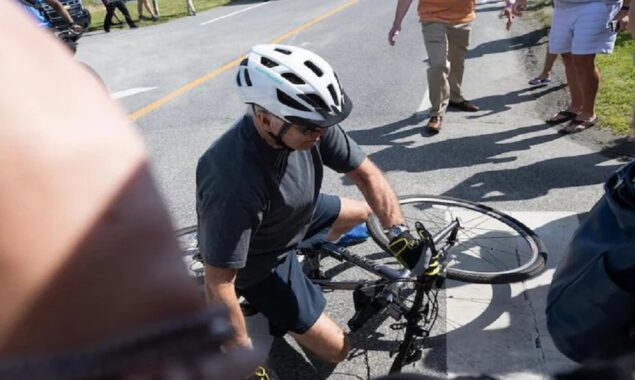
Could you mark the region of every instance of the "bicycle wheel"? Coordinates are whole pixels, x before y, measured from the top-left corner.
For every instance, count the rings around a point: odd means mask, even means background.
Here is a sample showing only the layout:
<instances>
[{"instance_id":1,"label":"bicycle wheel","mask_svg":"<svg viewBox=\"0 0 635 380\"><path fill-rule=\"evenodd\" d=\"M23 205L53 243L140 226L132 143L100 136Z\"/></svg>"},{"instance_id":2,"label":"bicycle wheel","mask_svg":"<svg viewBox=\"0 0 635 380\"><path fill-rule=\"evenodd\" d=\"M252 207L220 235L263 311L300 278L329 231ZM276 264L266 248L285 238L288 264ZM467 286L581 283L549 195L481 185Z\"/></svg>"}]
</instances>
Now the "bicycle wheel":
<instances>
[{"instance_id":1,"label":"bicycle wheel","mask_svg":"<svg viewBox=\"0 0 635 380\"><path fill-rule=\"evenodd\" d=\"M202 281L204 276L204 265L199 256L197 233L197 227L196 225L190 226L177 230L175 234L183 254L183 259L190 275L199 281Z\"/></svg>"},{"instance_id":2,"label":"bicycle wheel","mask_svg":"<svg viewBox=\"0 0 635 380\"><path fill-rule=\"evenodd\" d=\"M399 201L407 224L414 230L414 222L420 220L433 236L458 216L460 223L460 227L457 238L458 242L446 252L447 278L476 283L504 283L524 280L540 273L544 268L547 254L544 245L534 232L522 223L508 215L481 204L447 197L423 195L402 197ZM388 252L388 239L377 217L373 214L366 224L374 241L383 249Z\"/></svg>"}]
</instances>

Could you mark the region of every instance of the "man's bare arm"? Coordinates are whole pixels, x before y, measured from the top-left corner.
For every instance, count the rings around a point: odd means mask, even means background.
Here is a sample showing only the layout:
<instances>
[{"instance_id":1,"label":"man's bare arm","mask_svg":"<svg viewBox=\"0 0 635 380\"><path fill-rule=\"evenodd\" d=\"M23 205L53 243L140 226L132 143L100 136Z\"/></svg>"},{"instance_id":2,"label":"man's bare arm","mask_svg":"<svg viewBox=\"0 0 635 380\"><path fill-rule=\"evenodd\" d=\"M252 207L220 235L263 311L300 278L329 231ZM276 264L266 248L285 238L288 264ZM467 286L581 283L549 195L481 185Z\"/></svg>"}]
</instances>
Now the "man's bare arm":
<instances>
[{"instance_id":1,"label":"man's bare arm","mask_svg":"<svg viewBox=\"0 0 635 380\"><path fill-rule=\"evenodd\" d=\"M401 29L401 25L404 18L413 0L398 0L394 21L390 31L389 32L388 40L390 45L393 46L395 43L396 36L400 33Z\"/></svg>"},{"instance_id":2,"label":"man's bare arm","mask_svg":"<svg viewBox=\"0 0 635 380\"><path fill-rule=\"evenodd\" d=\"M223 304L228 308L230 321L235 331L235 338L225 344L226 347L238 346L251 348L251 342L247 333L244 317L241 310L235 290L235 281L237 270L205 265L205 293L209 304Z\"/></svg>"},{"instance_id":3,"label":"man's bare arm","mask_svg":"<svg viewBox=\"0 0 635 380\"><path fill-rule=\"evenodd\" d=\"M373 211L378 217L383 227L387 228L393 225L404 223L404 219L395 193L383 174L371 160L366 158L359 167L346 174L360 190Z\"/></svg>"},{"instance_id":4,"label":"man's bare arm","mask_svg":"<svg viewBox=\"0 0 635 380\"><path fill-rule=\"evenodd\" d=\"M71 59L66 50L46 31L39 30L13 2L0 1L0 50L4 52L0 64L0 182L0 298L2 305L0 316L0 355L41 354L57 353L96 343L105 338L127 333L142 325L197 311L206 307L183 265L168 214L149 173L145 148L123 111L113 102L92 76ZM74 326L61 332L59 326ZM46 62L46 70L41 69L42 62Z\"/></svg>"}]
</instances>

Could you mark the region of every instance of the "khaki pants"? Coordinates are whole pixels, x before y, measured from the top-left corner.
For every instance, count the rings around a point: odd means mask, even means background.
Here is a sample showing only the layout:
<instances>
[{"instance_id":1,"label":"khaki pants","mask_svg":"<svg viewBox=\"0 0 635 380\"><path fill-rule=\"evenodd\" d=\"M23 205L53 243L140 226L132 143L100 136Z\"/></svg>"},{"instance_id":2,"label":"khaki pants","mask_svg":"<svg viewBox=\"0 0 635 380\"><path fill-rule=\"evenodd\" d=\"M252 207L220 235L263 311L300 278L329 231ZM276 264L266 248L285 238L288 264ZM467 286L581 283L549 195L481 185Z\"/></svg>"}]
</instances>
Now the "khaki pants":
<instances>
[{"instance_id":1,"label":"khaki pants","mask_svg":"<svg viewBox=\"0 0 635 380\"><path fill-rule=\"evenodd\" d=\"M471 23L454 25L438 22L427 22L423 21L422 28L424 43L427 51L429 67L427 73L430 100L432 105L431 116L443 115L446 111L449 101L456 102L464 101L461 88L463 78L465 54L468 48Z\"/></svg>"}]
</instances>

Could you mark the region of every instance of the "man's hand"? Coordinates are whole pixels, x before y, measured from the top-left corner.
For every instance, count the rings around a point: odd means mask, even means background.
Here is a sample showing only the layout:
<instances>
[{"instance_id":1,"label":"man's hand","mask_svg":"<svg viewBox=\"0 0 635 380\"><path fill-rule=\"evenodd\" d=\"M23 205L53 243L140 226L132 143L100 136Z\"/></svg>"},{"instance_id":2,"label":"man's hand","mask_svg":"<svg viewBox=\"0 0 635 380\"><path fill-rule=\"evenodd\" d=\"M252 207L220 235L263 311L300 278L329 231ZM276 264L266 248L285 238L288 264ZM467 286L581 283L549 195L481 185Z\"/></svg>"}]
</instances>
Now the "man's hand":
<instances>
[{"instance_id":1,"label":"man's hand","mask_svg":"<svg viewBox=\"0 0 635 380\"><path fill-rule=\"evenodd\" d=\"M77 24L73 23L70 24L70 29L77 33L82 33L83 31L83 27Z\"/></svg>"},{"instance_id":2,"label":"man's hand","mask_svg":"<svg viewBox=\"0 0 635 380\"><path fill-rule=\"evenodd\" d=\"M397 35L400 33L401 29L401 24L394 24L389 32L388 39L389 44L392 46L396 45L395 44Z\"/></svg>"},{"instance_id":3,"label":"man's hand","mask_svg":"<svg viewBox=\"0 0 635 380\"><path fill-rule=\"evenodd\" d=\"M616 31L618 33L626 30L628 26L629 22L629 19L628 10L620 10L613 19L613 20L617 20L617 25L618 27Z\"/></svg>"},{"instance_id":4,"label":"man's hand","mask_svg":"<svg viewBox=\"0 0 635 380\"><path fill-rule=\"evenodd\" d=\"M414 275L419 276L427 269L429 259L427 253L427 247L422 240L413 237L409 230L406 230L391 239L389 243L389 248L391 252L400 263L410 270Z\"/></svg>"}]
</instances>

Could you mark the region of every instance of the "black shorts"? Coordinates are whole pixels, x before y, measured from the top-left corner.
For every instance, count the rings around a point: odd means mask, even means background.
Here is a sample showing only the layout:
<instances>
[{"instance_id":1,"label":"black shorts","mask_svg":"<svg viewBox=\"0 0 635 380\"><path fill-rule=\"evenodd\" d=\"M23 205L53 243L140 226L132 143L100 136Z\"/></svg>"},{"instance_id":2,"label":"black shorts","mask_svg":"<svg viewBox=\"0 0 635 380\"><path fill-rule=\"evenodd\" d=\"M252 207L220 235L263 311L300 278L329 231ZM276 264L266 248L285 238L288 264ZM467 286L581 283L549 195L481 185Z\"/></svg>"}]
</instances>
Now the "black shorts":
<instances>
[{"instance_id":1,"label":"black shorts","mask_svg":"<svg viewBox=\"0 0 635 380\"><path fill-rule=\"evenodd\" d=\"M255 309L263 314L269 320L270 334L274 336L283 336L289 331L302 334L309 330L321 315L326 305L326 301L320 288L312 283L304 274L295 252L290 252L282 262L275 268L273 273L263 280L252 286L240 289L240 293ZM341 202L338 196L320 194L310 227L307 233L305 241L300 244L301 248L315 248L322 242L324 236L339 214Z\"/></svg>"}]
</instances>

